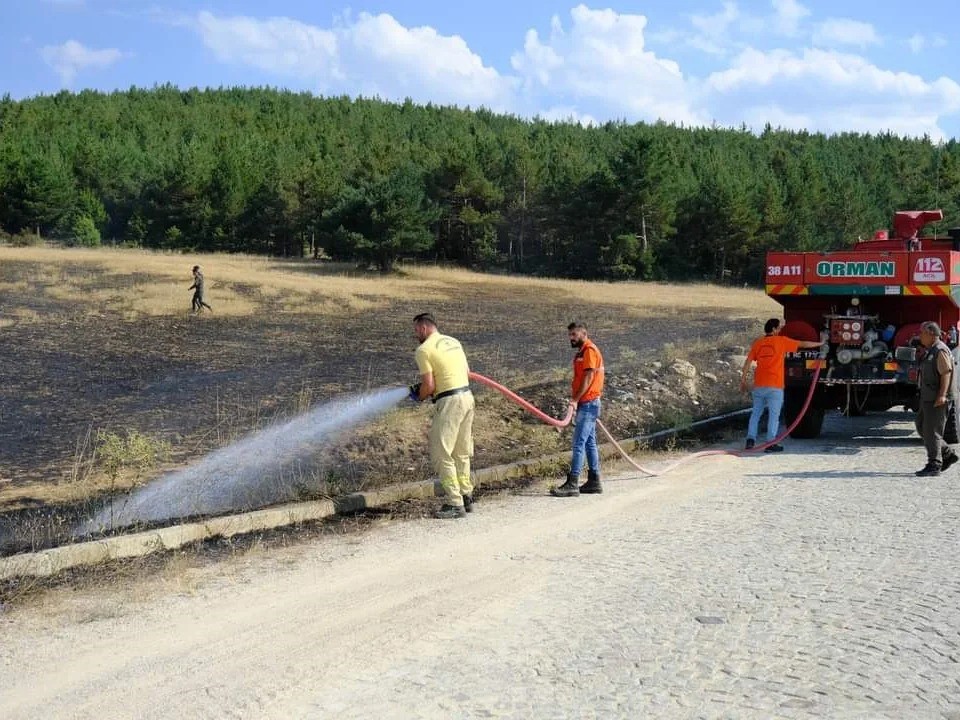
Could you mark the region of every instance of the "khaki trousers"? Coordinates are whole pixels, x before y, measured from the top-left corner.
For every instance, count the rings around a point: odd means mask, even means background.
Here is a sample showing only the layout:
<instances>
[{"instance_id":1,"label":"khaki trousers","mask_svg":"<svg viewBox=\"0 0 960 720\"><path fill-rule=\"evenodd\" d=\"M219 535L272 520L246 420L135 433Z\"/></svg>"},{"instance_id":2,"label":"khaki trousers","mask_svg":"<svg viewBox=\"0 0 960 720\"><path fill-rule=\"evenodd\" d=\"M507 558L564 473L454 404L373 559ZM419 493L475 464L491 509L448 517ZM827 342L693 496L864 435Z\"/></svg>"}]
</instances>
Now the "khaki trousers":
<instances>
[{"instance_id":1,"label":"khaki trousers","mask_svg":"<svg viewBox=\"0 0 960 720\"><path fill-rule=\"evenodd\" d=\"M470 460L474 451L472 432L472 427L474 416L474 397L470 391L442 398L437 401L429 436L429 444L431 459L445 494L445 504L463 507L463 495L472 493L474 488L470 476Z\"/></svg>"}]
</instances>

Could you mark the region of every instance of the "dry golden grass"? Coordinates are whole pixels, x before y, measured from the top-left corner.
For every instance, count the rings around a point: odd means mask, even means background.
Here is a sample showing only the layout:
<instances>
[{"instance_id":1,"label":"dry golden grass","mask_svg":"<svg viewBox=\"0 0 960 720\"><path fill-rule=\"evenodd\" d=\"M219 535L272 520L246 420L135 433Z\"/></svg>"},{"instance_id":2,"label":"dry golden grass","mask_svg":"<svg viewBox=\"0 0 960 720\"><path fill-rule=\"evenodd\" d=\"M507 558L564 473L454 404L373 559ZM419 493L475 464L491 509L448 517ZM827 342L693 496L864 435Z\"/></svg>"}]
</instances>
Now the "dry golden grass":
<instances>
[{"instance_id":1,"label":"dry golden grass","mask_svg":"<svg viewBox=\"0 0 960 720\"><path fill-rule=\"evenodd\" d=\"M208 300L218 315L247 315L255 311L263 300L281 300L284 310L322 315L337 310L367 310L393 299L404 297L410 292L410 282L402 277L352 274L343 266L306 260L277 260L255 256L178 254L127 249L69 249L48 247L0 248L0 261L34 262L40 266L30 279L43 286L43 292L58 300L85 302L95 307L114 303L136 314L156 315L181 313L190 301L191 267L196 264L204 268L208 283ZM417 283L418 297L437 296L446 282ZM29 288L25 280L0 285L0 293L16 296ZM116 287L103 288L104 278L116 278ZM78 272L78 268L89 267L90 274Z\"/></svg>"},{"instance_id":2,"label":"dry golden grass","mask_svg":"<svg viewBox=\"0 0 960 720\"><path fill-rule=\"evenodd\" d=\"M487 287L500 286L507 290L530 292L547 291L568 294L573 299L595 303L621 305L632 315L640 317L655 313L659 315L671 310L712 309L726 313L738 312L751 316L777 311L778 305L758 289L723 286L704 283L619 282L615 283L491 275L485 275L465 270L433 267L420 267L410 271L411 277L424 281L447 283L457 285L480 283Z\"/></svg>"},{"instance_id":3,"label":"dry golden grass","mask_svg":"<svg viewBox=\"0 0 960 720\"><path fill-rule=\"evenodd\" d=\"M572 300L617 305L632 317L669 314L672 310L708 309L754 316L775 311L777 305L759 290L700 284L624 282L611 283L479 274L466 270L429 266L406 267L402 275L383 276L355 273L347 266L304 260L278 260L254 256L181 254L124 249L67 249L48 247L0 248L0 261L31 262L40 266L30 279L41 286L43 293L56 300L85 304L94 315L106 307L120 308L127 316L179 314L189 307L190 268L196 264L204 267L208 282L208 299L217 315L244 316L255 313L265 301L280 307L280 311L321 316L344 310L369 311L414 294L420 301L453 297L464 284L519 294L546 292L569 296ZM11 313L20 322L34 322L38 315L16 301L30 288L25 280L0 284L0 294L10 297ZM112 275L116 285L105 288Z\"/></svg>"}]
</instances>

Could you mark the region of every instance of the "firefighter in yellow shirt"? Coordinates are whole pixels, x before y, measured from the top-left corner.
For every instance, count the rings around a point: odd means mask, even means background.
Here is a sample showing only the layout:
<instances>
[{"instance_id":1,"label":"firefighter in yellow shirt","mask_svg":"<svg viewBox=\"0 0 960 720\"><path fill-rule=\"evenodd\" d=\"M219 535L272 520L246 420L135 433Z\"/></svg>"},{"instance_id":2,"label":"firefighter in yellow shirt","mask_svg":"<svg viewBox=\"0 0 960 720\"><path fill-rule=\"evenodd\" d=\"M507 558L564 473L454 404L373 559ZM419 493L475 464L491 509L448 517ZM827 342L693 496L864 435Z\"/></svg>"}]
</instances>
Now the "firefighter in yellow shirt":
<instances>
[{"instance_id":1,"label":"firefighter in yellow shirt","mask_svg":"<svg viewBox=\"0 0 960 720\"><path fill-rule=\"evenodd\" d=\"M436 405L429 436L430 456L445 493L444 503L435 517L443 519L461 518L473 509L473 486L470 475L470 460L473 454L472 426L474 417L474 398L469 387L467 358L459 341L438 331L435 319L427 312L414 317L414 332L420 344L414 354L420 376L420 383L411 387L411 397L420 402L431 399Z\"/></svg>"}]
</instances>

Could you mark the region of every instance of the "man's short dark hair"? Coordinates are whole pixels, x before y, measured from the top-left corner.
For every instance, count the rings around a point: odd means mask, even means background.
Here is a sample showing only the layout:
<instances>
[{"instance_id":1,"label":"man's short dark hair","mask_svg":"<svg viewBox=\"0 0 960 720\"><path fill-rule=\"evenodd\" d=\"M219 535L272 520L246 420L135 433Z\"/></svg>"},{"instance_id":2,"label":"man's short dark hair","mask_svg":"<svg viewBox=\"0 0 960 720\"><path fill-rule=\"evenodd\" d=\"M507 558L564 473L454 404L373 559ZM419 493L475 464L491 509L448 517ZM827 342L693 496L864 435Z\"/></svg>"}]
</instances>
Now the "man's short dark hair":
<instances>
[{"instance_id":1,"label":"man's short dark hair","mask_svg":"<svg viewBox=\"0 0 960 720\"><path fill-rule=\"evenodd\" d=\"M580 322L574 321L576 322L571 322L568 326L568 331L578 330L582 330L586 331L587 329L586 325Z\"/></svg>"},{"instance_id":2,"label":"man's short dark hair","mask_svg":"<svg viewBox=\"0 0 960 720\"><path fill-rule=\"evenodd\" d=\"M428 324L437 327L436 321L431 313L420 313L414 317L413 322L416 324Z\"/></svg>"},{"instance_id":3,"label":"man's short dark hair","mask_svg":"<svg viewBox=\"0 0 960 720\"><path fill-rule=\"evenodd\" d=\"M765 322L764 329L764 333L768 334L772 332L776 329L780 327L780 320L776 318L772 318Z\"/></svg>"},{"instance_id":4,"label":"man's short dark hair","mask_svg":"<svg viewBox=\"0 0 960 720\"><path fill-rule=\"evenodd\" d=\"M199 270L200 268L200 266L199 265L195 265L194 267L193 265L192 271L195 272Z\"/></svg>"}]
</instances>

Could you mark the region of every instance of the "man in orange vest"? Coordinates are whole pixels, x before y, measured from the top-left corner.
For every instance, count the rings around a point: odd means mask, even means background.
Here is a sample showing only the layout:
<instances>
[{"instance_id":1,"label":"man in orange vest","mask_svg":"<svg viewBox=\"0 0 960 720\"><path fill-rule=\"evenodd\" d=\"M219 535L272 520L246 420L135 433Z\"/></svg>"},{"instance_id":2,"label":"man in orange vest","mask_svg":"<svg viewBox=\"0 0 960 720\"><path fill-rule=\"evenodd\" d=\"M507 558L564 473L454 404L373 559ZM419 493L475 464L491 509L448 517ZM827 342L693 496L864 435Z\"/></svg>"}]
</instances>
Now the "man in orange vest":
<instances>
[{"instance_id":1,"label":"man in orange vest","mask_svg":"<svg viewBox=\"0 0 960 720\"><path fill-rule=\"evenodd\" d=\"M780 335L780 319L772 318L765 323L764 329L765 335L754 342L743 365L740 387L742 393L747 391L747 378L750 367L756 362L756 369L754 373L752 412L749 421L745 449L750 450L754 447L757 438L759 419L765 407L768 413L767 434L767 442L773 442L777 437L780 413L783 405L784 389L784 366L786 353L795 352L802 348L819 348L822 344L818 341L799 341ZM784 448L779 444L771 444L764 452L781 452Z\"/></svg>"},{"instance_id":2,"label":"man in orange vest","mask_svg":"<svg viewBox=\"0 0 960 720\"><path fill-rule=\"evenodd\" d=\"M604 381L603 359L597 346L588 338L586 325L573 321L568 327L568 336L571 347L577 350L573 363L574 372L569 403L576 411L571 466L565 483L559 487L551 489L551 495L558 497L572 497L582 494L602 494L600 478L600 460L596 437L596 425L601 407L601 397ZM582 487L578 484L585 457L588 468L588 480Z\"/></svg>"}]
</instances>

